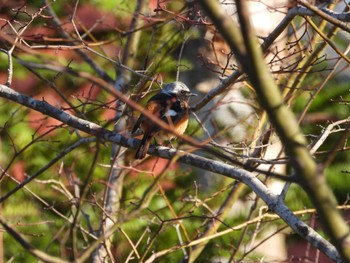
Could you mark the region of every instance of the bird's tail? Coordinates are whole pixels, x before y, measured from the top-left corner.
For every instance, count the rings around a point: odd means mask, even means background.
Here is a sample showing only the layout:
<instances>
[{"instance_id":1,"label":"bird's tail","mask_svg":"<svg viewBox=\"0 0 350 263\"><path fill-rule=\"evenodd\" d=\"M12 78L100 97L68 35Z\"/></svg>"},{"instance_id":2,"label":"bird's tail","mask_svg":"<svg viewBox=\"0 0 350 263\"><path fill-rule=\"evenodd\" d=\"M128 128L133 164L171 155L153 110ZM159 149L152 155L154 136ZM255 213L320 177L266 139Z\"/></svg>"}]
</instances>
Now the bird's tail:
<instances>
[{"instance_id":1,"label":"bird's tail","mask_svg":"<svg viewBox=\"0 0 350 263\"><path fill-rule=\"evenodd\" d=\"M151 134L147 133L145 133L136 151L135 158L136 159L143 159L145 157L148 150L149 149L152 138Z\"/></svg>"}]
</instances>

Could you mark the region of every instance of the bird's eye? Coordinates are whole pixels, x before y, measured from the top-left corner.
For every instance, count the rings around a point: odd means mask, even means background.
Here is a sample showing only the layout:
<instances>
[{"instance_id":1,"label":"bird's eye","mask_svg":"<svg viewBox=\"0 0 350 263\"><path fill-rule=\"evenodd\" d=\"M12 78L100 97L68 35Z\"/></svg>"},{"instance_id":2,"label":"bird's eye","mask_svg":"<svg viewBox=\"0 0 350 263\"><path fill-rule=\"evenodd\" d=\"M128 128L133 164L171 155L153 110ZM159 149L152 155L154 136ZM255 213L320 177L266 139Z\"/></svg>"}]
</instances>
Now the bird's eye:
<instances>
[{"instance_id":1,"label":"bird's eye","mask_svg":"<svg viewBox=\"0 0 350 263\"><path fill-rule=\"evenodd\" d=\"M181 90L181 94L184 95L186 94L186 91L185 90Z\"/></svg>"}]
</instances>

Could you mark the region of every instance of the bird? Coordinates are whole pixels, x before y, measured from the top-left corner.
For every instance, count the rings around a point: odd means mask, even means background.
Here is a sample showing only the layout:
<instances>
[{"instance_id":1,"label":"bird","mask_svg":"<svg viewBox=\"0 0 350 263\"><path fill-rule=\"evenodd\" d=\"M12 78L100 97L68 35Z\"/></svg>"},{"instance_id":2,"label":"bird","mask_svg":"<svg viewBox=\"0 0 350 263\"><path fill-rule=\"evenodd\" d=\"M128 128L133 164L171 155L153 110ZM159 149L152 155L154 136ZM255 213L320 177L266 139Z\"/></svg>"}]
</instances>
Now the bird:
<instances>
[{"instance_id":1,"label":"bird","mask_svg":"<svg viewBox=\"0 0 350 263\"><path fill-rule=\"evenodd\" d=\"M145 109L155 116L156 116L169 125L173 127L175 132L179 134L183 134L188 126L189 114L189 98L192 96L196 96L196 94L192 93L188 87L183 83L179 81L175 81L168 84L156 94L149 99L145 107ZM132 130L133 135L140 127L143 131L143 136L136 151L135 159L143 159L148 151L153 138L158 139L165 139L170 140L174 138L174 134L163 130L144 115L141 114L135 123Z\"/></svg>"}]
</instances>

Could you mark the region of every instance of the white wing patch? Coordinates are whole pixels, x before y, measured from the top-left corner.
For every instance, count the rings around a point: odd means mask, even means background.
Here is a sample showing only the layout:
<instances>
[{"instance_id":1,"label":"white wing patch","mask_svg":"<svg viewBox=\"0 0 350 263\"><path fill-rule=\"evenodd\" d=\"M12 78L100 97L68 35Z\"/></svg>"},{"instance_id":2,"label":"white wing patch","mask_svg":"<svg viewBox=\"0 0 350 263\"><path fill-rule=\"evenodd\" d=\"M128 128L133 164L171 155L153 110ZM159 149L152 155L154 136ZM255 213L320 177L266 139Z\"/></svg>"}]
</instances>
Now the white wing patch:
<instances>
[{"instance_id":1,"label":"white wing patch","mask_svg":"<svg viewBox=\"0 0 350 263\"><path fill-rule=\"evenodd\" d=\"M175 111L171 109L170 109L162 116L169 117L170 117L178 115L179 114Z\"/></svg>"}]
</instances>

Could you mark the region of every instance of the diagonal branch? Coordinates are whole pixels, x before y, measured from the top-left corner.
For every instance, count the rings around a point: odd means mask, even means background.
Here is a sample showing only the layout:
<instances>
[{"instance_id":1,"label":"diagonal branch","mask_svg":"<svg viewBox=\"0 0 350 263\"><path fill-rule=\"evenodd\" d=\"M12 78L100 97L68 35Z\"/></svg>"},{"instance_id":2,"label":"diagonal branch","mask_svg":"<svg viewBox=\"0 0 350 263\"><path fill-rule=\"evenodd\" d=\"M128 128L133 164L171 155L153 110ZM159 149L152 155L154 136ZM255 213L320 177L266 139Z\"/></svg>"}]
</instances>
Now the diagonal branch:
<instances>
[{"instance_id":1,"label":"diagonal branch","mask_svg":"<svg viewBox=\"0 0 350 263\"><path fill-rule=\"evenodd\" d=\"M269 208L277 214L296 232L308 241L315 247L319 249L329 257L338 263L342 261L337 251L329 242L324 239L315 231L300 220L293 214L279 197L271 192L255 175L243 169L236 168L229 164L211 159L187 153L173 149L169 149L165 147L154 148L151 150L161 157L169 159L178 156L178 162L186 164L219 174L230 178L239 180L249 187L267 204ZM0 96L11 100L59 120L67 124L72 127L97 137L103 140L121 145L125 147L136 147L138 140L134 139L126 138L121 135L106 129L94 123L78 118L52 106L44 101L39 101L19 93L4 85L0 85Z\"/></svg>"},{"instance_id":2,"label":"diagonal branch","mask_svg":"<svg viewBox=\"0 0 350 263\"><path fill-rule=\"evenodd\" d=\"M29 243L24 239L22 237L19 233L15 231L12 227L8 225L2 217L0 217L0 223L4 228L8 234L14 238L22 247L26 249L33 255L44 262L55 263L67 263L69 262L62 259L63 258L54 257L46 253L35 248Z\"/></svg>"},{"instance_id":3,"label":"diagonal branch","mask_svg":"<svg viewBox=\"0 0 350 263\"><path fill-rule=\"evenodd\" d=\"M300 184L304 187L317 209L324 226L345 261L350 261L350 243L349 228L339 212L336 208L337 203L334 195L326 183L325 178L318 169L315 162L306 146L306 141L292 112L284 103L280 92L265 64L263 59L263 55L258 45L256 36L249 19L248 9L246 1L236 1L238 14L240 25L240 33L237 26L221 9L217 1L213 0L202 0L202 5L235 54L238 61L242 66L243 70L248 76L255 89L262 106L266 111L280 138L291 160ZM245 49L241 48L242 40L243 39Z\"/></svg>"},{"instance_id":4,"label":"diagonal branch","mask_svg":"<svg viewBox=\"0 0 350 263\"><path fill-rule=\"evenodd\" d=\"M299 4L305 7L311 11L310 17L311 16L315 16L315 15L319 16L327 21L332 24L344 30L345 31L350 32L350 27L345 23L350 21L349 20L350 15L346 13L342 13L342 15L336 13L328 9L320 9L317 7L309 3L305 0L296 0ZM341 20L338 19L343 19Z\"/></svg>"},{"instance_id":5,"label":"diagonal branch","mask_svg":"<svg viewBox=\"0 0 350 263\"><path fill-rule=\"evenodd\" d=\"M4 85L0 84L0 97L6 98L27 107L40 112L45 115L52 117L74 128L107 141L112 142L124 147L131 148L137 148L139 141L138 139L127 138L117 133L111 131L101 126L96 124L69 114L51 105L45 101L40 101L20 93ZM139 111L162 129L173 134L178 138L197 148L199 148L217 157L227 161L235 165L242 167L244 166L240 161L225 153L205 145L189 136L177 133L172 127L159 119L158 117L151 114L141 106L125 97L119 90L111 90L111 92L132 108ZM157 147L151 146L148 153L168 159L172 158L180 152L174 149L170 150L166 147ZM278 174L265 171L257 168L249 167L255 171L264 174L287 181L295 181L293 177L288 177ZM105 85L107 89L112 86L101 80L96 80L96 84Z\"/></svg>"}]
</instances>

